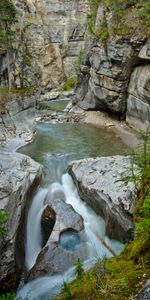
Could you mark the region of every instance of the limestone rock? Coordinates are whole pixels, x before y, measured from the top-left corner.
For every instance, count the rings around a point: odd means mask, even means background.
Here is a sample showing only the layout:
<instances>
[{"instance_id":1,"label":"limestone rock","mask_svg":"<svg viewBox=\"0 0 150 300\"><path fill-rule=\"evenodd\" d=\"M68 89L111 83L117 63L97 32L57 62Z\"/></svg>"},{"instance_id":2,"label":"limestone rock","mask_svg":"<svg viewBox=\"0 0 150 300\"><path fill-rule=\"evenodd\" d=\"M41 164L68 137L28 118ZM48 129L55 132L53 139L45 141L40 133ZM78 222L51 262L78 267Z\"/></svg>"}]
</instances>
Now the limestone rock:
<instances>
[{"instance_id":1,"label":"limestone rock","mask_svg":"<svg viewBox=\"0 0 150 300\"><path fill-rule=\"evenodd\" d=\"M147 128L150 122L150 66L148 63L147 65L136 67L131 76L128 92L129 95L127 101L127 114L126 118L128 123L134 127L143 128Z\"/></svg>"},{"instance_id":2,"label":"limestone rock","mask_svg":"<svg viewBox=\"0 0 150 300\"><path fill-rule=\"evenodd\" d=\"M24 155L18 153L5 151L0 151L0 174L1 172L0 181L0 209L6 210L10 215L6 224L7 236L0 240L0 258L0 292L10 291L16 289L18 282L20 273L24 258L24 237L22 233L24 232L26 211L32 196L40 181L42 172L40 165L28 157Z\"/></svg>"},{"instance_id":3,"label":"limestone rock","mask_svg":"<svg viewBox=\"0 0 150 300\"><path fill-rule=\"evenodd\" d=\"M0 142L2 146L6 145L11 149L9 150L15 149L29 142L33 139L33 137L35 130L35 110L36 100L37 94L33 95L28 95L21 96L14 93L6 95L8 98L6 102L5 113L4 112L0 112L0 118L1 122L0 131ZM0 93L0 100L1 102L3 96Z\"/></svg>"},{"instance_id":4,"label":"limestone rock","mask_svg":"<svg viewBox=\"0 0 150 300\"><path fill-rule=\"evenodd\" d=\"M85 34L87 23L87 15L89 4L88 0L71 1L65 0L63 2L60 0L42 0L38 1L22 0L13 0L14 3L18 12L17 16L18 20L13 29L15 30L16 34L14 38L15 42L13 45L15 51L11 50L10 57L10 69L12 86L20 87L23 79L24 87L28 87L33 86L43 93L49 92L52 89L57 87L69 77L75 74L75 70L74 63L85 43ZM0 57L0 73L2 86L6 86L6 78L7 66L6 51ZM27 51L28 57L25 63L24 61L25 51Z\"/></svg>"},{"instance_id":5,"label":"limestone rock","mask_svg":"<svg viewBox=\"0 0 150 300\"><path fill-rule=\"evenodd\" d=\"M69 173L73 178L78 190L80 197L90 205L94 209L97 214L101 215L105 219L106 223L106 231L110 238L118 239L124 241L132 237L133 225L133 210L135 203L134 185L130 183L126 185L124 181L122 181L122 174L130 165L130 159L127 157L115 156L111 157L92 158L71 162L69 166Z\"/></svg>"},{"instance_id":6,"label":"limestone rock","mask_svg":"<svg viewBox=\"0 0 150 300\"><path fill-rule=\"evenodd\" d=\"M138 57L141 59L149 61L150 59L150 39L148 39L148 40L145 45L144 45L139 53Z\"/></svg>"}]
</instances>

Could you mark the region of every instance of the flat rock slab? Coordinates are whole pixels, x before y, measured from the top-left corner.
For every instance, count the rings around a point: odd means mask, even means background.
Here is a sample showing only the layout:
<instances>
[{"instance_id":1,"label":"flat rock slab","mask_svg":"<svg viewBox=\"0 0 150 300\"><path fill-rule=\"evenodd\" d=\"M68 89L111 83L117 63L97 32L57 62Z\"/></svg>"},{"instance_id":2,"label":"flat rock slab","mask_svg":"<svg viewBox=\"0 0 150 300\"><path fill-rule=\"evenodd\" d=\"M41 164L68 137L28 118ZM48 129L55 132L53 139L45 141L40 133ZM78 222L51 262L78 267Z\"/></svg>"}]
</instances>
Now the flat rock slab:
<instances>
[{"instance_id":1,"label":"flat rock slab","mask_svg":"<svg viewBox=\"0 0 150 300\"><path fill-rule=\"evenodd\" d=\"M130 172L126 171L131 167L131 160L129 157L117 156L112 157L90 158L71 162L68 168L68 171L73 178L78 190L80 197L90 205L94 210L98 214L105 218L106 224L106 231L110 238L120 239L118 240L124 241L132 237L133 227L133 211L135 203L135 189L133 184L131 183L126 184L123 180L124 172Z\"/></svg>"}]
</instances>

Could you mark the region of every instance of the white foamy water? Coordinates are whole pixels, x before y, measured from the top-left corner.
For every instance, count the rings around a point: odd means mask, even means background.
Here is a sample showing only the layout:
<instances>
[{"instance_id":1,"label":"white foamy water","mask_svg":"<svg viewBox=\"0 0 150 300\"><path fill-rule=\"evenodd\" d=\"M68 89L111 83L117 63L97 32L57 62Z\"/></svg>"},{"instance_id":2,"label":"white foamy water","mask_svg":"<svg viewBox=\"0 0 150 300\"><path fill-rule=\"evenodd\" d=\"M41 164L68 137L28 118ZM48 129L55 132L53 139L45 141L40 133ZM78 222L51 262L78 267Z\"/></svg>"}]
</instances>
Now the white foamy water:
<instances>
[{"instance_id":1,"label":"white foamy water","mask_svg":"<svg viewBox=\"0 0 150 300\"><path fill-rule=\"evenodd\" d=\"M123 245L120 242L111 240L106 236L105 231L105 224L104 220L95 213L85 202L81 201L70 175L64 174L62 177L62 185L59 183L53 183L50 188L52 199L56 193L57 196L57 190L63 190L66 198L66 203L71 204L74 209L83 217L86 236L87 236L89 258L84 262L84 268L87 269L91 267L99 258L103 258L105 256L109 257L113 255L109 251L102 243L99 238L101 238L110 245L115 252L119 253ZM30 269L34 264L36 260L37 256L41 250L41 217L44 207L44 200L48 189L40 189L34 198L29 212L27 226L26 260L26 266ZM69 267L71 268L62 274L51 276L42 277L34 280L25 285L20 291L18 291L17 297L21 297L21 299L36 300L48 300L52 299L54 295L58 294L60 291L64 281L68 282L72 281L75 277L74 272L74 267Z\"/></svg>"},{"instance_id":2,"label":"white foamy water","mask_svg":"<svg viewBox=\"0 0 150 300\"><path fill-rule=\"evenodd\" d=\"M42 245L41 225L41 216L44 209L44 201L47 191L47 189L43 189L41 188L34 197L31 206L29 210L27 221L27 229L26 234L27 236L26 241L25 258L25 262L27 269L31 269L32 267L35 263L37 257L42 248L41 243Z\"/></svg>"}]
</instances>

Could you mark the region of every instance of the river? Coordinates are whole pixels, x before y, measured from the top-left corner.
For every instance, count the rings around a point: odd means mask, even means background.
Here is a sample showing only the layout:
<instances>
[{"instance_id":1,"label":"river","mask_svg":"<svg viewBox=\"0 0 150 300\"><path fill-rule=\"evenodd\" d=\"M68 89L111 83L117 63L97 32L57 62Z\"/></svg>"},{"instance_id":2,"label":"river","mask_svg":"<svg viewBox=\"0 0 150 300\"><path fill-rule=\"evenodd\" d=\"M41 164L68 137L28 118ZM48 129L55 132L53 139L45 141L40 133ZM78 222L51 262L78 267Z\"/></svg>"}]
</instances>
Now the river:
<instances>
[{"instance_id":1,"label":"river","mask_svg":"<svg viewBox=\"0 0 150 300\"><path fill-rule=\"evenodd\" d=\"M84 124L54 124L38 122L36 123L37 134L34 142L20 149L20 152L29 156L43 165L43 170L44 174L43 181L32 201L28 215L26 232L27 234L25 260L26 267L29 271L35 263L38 255L42 249L41 216L45 206L44 200L47 193L48 186L51 185L51 190L57 189L62 189L65 195L65 199L66 203L71 204L75 211L81 215L84 221L84 230L87 237L86 243L80 244L78 236L69 233L63 236L62 240L60 239L61 246L67 250L69 258L69 253L78 248L76 261L80 255L84 265L84 269L87 269L95 263L99 259L112 255L108 250L101 242L99 238L102 238L116 253L120 252L123 246L119 241L110 240L105 233L105 221L99 216L85 203L80 199L71 177L67 173L67 164L72 160L90 157L105 156L123 154L128 150L119 137L118 139L113 132L109 129L100 128ZM56 274L52 276L47 275L36 279L26 284L19 289L17 295L23 299L34 300L32 299L45 300L52 299L54 295L58 294L64 281L69 282L75 278L74 270L74 266L70 265L69 269L67 269L61 274Z\"/></svg>"}]
</instances>

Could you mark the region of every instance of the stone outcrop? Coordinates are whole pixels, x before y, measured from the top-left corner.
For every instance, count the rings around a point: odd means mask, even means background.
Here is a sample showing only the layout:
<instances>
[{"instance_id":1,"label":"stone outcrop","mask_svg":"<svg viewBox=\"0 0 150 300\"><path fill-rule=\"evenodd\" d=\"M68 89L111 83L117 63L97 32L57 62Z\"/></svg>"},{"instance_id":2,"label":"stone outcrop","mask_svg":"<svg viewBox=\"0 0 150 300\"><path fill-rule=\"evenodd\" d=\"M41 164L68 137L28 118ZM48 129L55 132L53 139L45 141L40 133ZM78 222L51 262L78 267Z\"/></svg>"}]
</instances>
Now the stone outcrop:
<instances>
[{"instance_id":1,"label":"stone outcrop","mask_svg":"<svg viewBox=\"0 0 150 300\"><path fill-rule=\"evenodd\" d=\"M145 64L147 65L136 67L134 70L131 76L129 85L128 89L127 108L127 114L126 118L127 122L136 128L136 127L145 129L150 123L150 64Z\"/></svg>"},{"instance_id":2,"label":"stone outcrop","mask_svg":"<svg viewBox=\"0 0 150 300\"><path fill-rule=\"evenodd\" d=\"M35 111L36 97L34 96L23 96L25 97L17 96L11 96L11 98L8 102L5 109L5 113L0 113L0 142L2 146L6 145L7 143L7 147L11 150L14 149L14 150L24 144L31 142L33 138L35 131Z\"/></svg>"},{"instance_id":3,"label":"stone outcrop","mask_svg":"<svg viewBox=\"0 0 150 300\"><path fill-rule=\"evenodd\" d=\"M28 207L31 199L41 179L42 171L40 165L28 157L24 155L17 153L13 152L1 151L0 154L0 209L4 209L9 213L8 220L5 227L7 235L0 240L0 292L6 292L15 290L18 284L20 274L21 270L24 260L24 243L25 235L24 237L25 227L25 218Z\"/></svg>"},{"instance_id":4,"label":"stone outcrop","mask_svg":"<svg viewBox=\"0 0 150 300\"><path fill-rule=\"evenodd\" d=\"M52 275L56 273L61 273L67 270L71 265L75 264L77 258L81 256L80 250L72 251L74 252L69 252L62 248L59 242L61 233L66 232L77 232L81 235L81 240L86 238L82 232L83 226L83 220L81 216L76 212L74 210L71 205L65 202L65 195L60 184L54 183L49 187L47 195L45 201L48 204L47 209L54 211L56 216L56 220L52 231L46 244L38 256L35 264L31 270L30 270L26 276L28 281L47 274ZM85 251L83 250L84 254L85 256Z\"/></svg>"},{"instance_id":5,"label":"stone outcrop","mask_svg":"<svg viewBox=\"0 0 150 300\"><path fill-rule=\"evenodd\" d=\"M146 35L142 30L142 24L139 32L134 31L133 35L113 35L104 41L101 40L100 35L97 39L93 37L93 41L89 44L86 43L81 68L81 73L79 78L75 95L73 99L73 106L72 111L76 111L80 108L86 110L99 110L106 111L120 119L125 119L127 115L127 122L136 128L140 128L141 124L146 128L149 123L150 98L149 83L150 41L148 40ZM100 5L97 12L95 27L95 34L100 28L100 22L105 19L106 27L101 31L111 30L113 26L112 14L106 10L103 5ZM127 16L127 20L130 16L130 12L129 11ZM138 18L137 16L134 21L137 22ZM139 24L137 24L138 29Z\"/></svg>"},{"instance_id":6,"label":"stone outcrop","mask_svg":"<svg viewBox=\"0 0 150 300\"><path fill-rule=\"evenodd\" d=\"M130 183L126 184L122 179L125 175L124 173L130 166L130 159L127 157L116 156L112 157L91 158L72 162L71 162L69 166L69 172L73 179L78 189L79 194L81 198L85 201L93 208L96 213L100 215L105 219L106 225L106 232L110 238L118 239L122 241L132 238L133 230L133 210L135 203L134 185Z\"/></svg>"}]
</instances>

